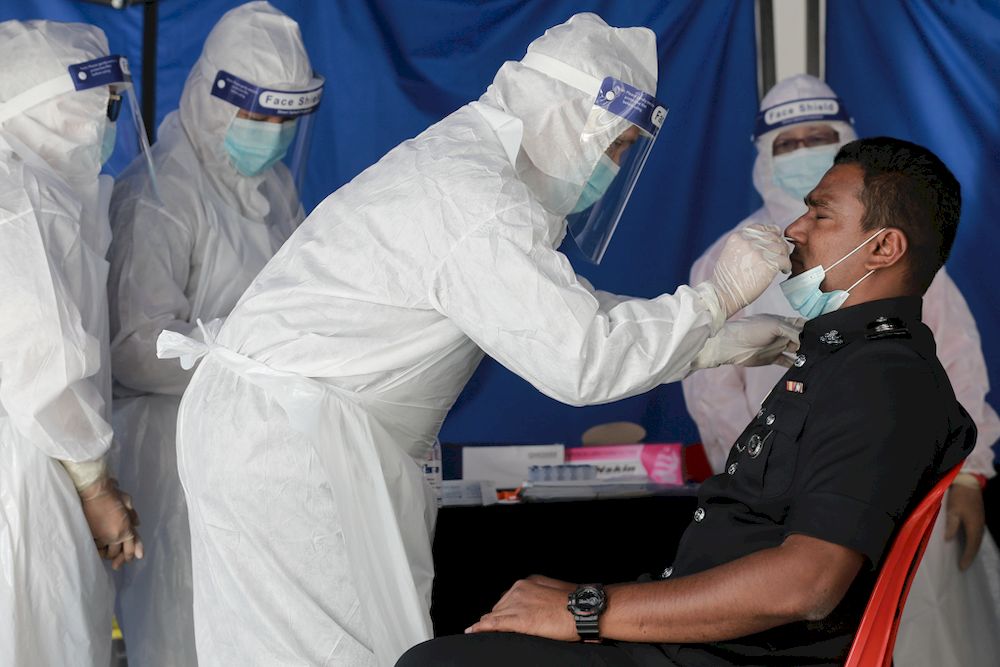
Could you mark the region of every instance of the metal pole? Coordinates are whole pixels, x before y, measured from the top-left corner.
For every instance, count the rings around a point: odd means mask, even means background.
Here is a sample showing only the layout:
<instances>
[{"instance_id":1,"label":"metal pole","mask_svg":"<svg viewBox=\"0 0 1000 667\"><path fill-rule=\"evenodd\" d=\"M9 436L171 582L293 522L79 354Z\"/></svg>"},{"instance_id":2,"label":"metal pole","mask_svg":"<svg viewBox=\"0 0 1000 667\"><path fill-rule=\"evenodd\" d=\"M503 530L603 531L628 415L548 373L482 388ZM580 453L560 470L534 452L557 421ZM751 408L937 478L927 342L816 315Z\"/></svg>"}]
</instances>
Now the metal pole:
<instances>
[{"instance_id":1,"label":"metal pole","mask_svg":"<svg viewBox=\"0 0 1000 667\"><path fill-rule=\"evenodd\" d=\"M156 80L158 20L158 4L156 0L146 0L143 9L142 85L141 98L141 110L149 144L155 142L156 120L155 114L156 106Z\"/></svg>"},{"instance_id":2,"label":"metal pole","mask_svg":"<svg viewBox=\"0 0 1000 667\"><path fill-rule=\"evenodd\" d=\"M806 11L807 9L806 22L806 72L811 75L822 79L822 74L820 66L820 4L819 0L807 0Z\"/></svg>"},{"instance_id":3,"label":"metal pole","mask_svg":"<svg viewBox=\"0 0 1000 667\"><path fill-rule=\"evenodd\" d=\"M776 64L774 30L774 17L772 0L756 0L755 11L757 37L758 93L759 100L776 84Z\"/></svg>"}]
</instances>

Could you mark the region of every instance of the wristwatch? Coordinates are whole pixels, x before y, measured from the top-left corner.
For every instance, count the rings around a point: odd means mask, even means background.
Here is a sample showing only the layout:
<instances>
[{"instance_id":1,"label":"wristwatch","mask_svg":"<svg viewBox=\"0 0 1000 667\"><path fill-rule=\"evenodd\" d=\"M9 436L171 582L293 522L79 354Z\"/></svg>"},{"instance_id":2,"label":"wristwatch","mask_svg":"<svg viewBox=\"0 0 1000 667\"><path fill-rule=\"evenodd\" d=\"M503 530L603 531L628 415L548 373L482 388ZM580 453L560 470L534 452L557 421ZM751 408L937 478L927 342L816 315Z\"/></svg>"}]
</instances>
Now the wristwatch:
<instances>
[{"instance_id":1,"label":"wristwatch","mask_svg":"<svg viewBox=\"0 0 1000 667\"><path fill-rule=\"evenodd\" d=\"M568 595L567 609L573 615L578 635L582 641L599 641L599 616L607 608L607 595L602 584L585 584L580 586Z\"/></svg>"}]
</instances>

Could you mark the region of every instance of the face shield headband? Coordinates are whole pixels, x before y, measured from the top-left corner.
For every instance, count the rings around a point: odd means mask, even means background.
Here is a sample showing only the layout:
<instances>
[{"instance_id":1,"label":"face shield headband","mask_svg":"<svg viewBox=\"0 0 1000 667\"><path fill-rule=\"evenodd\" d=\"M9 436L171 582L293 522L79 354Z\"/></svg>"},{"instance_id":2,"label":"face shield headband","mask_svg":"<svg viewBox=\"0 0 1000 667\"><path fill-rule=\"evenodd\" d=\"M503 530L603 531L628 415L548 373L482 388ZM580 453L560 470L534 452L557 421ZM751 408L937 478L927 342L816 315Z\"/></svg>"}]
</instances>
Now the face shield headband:
<instances>
[{"instance_id":1,"label":"face shield headband","mask_svg":"<svg viewBox=\"0 0 1000 667\"><path fill-rule=\"evenodd\" d=\"M113 86L119 91L131 88L132 81L127 59L118 55L111 55L69 66L66 73L42 83L20 94L0 106L0 124L43 102L65 93L86 90L103 86ZM114 92L109 108L109 120L116 121L122 98ZM115 117L111 119L111 112Z\"/></svg>"},{"instance_id":2,"label":"face shield headband","mask_svg":"<svg viewBox=\"0 0 1000 667\"><path fill-rule=\"evenodd\" d=\"M759 112L756 117L755 127L752 139L755 143L760 137L768 132L791 125L803 123L826 122L840 121L853 125L853 121L842 102L836 97L812 98L796 100L773 106Z\"/></svg>"},{"instance_id":3,"label":"face shield headband","mask_svg":"<svg viewBox=\"0 0 1000 667\"><path fill-rule=\"evenodd\" d=\"M221 69L213 82L211 94L247 112L258 114L292 118L313 113L317 109L323 93L324 81L321 77L315 77L305 90L282 90L257 86Z\"/></svg>"},{"instance_id":4,"label":"face shield headband","mask_svg":"<svg viewBox=\"0 0 1000 667\"><path fill-rule=\"evenodd\" d=\"M569 232L586 258L600 264L667 114L667 108L650 94L613 77L606 77L603 81L550 57L535 53L527 53L520 63L589 94L597 93L580 138L582 145L592 144L597 150L584 150L585 154L601 153L573 209L567 217Z\"/></svg>"}]
</instances>

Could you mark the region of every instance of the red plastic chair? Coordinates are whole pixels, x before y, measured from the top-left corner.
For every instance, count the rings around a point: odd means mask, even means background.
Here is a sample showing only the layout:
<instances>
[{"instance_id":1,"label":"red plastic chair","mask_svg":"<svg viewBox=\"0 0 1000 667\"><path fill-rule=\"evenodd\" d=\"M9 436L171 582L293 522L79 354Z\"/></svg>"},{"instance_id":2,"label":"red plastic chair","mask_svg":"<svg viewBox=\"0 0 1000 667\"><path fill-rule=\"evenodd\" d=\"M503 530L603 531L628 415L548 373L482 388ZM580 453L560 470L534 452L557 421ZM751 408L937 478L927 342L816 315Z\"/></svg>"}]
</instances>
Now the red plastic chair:
<instances>
[{"instance_id":1,"label":"red plastic chair","mask_svg":"<svg viewBox=\"0 0 1000 667\"><path fill-rule=\"evenodd\" d=\"M687 481L700 483L705 481L714 474L705 452L704 446L700 443L695 443L684 446L683 450L684 464Z\"/></svg>"},{"instance_id":2,"label":"red plastic chair","mask_svg":"<svg viewBox=\"0 0 1000 667\"><path fill-rule=\"evenodd\" d=\"M912 581L923 555L941 505L943 496L960 470L961 462L944 476L909 516L900 529L884 562L844 667L889 667L892 663L892 653L901 616Z\"/></svg>"}]
</instances>

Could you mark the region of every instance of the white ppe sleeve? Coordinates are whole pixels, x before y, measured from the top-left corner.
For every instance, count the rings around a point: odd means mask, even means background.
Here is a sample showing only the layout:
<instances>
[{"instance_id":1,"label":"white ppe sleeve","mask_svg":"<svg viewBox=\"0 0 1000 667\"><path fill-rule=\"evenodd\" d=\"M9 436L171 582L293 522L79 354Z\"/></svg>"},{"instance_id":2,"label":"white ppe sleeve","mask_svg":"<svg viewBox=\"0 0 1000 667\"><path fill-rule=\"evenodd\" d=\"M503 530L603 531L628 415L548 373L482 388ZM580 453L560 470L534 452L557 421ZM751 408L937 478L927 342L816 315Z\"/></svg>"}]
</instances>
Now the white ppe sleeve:
<instances>
[{"instance_id":1,"label":"white ppe sleeve","mask_svg":"<svg viewBox=\"0 0 1000 667\"><path fill-rule=\"evenodd\" d=\"M923 320L933 333L937 346L937 354L951 382L959 403L965 408L975 423L978 431L977 441L973 451L965 461L962 471L978 473L991 477L995 475L992 446L1000 436L1000 419L984 397L989 391L989 382L979 334L974 317L957 286L942 267L924 295Z\"/></svg>"},{"instance_id":2,"label":"white ppe sleeve","mask_svg":"<svg viewBox=\"0 0 1000 667\"><path fill-rule=\"evenodd\" d=\"M165 328L189 336L197 326L189 321L191 305L184 290L190 276L194 238L186 226L158 206L140 202L114 208L115 237L110 250L109 307L111 315L111 354L113 375L118 382L134 390L170 395L182 395L194 371L184 370L174 359L162 360L156 356L156 339Z\"/></svg>"},{"instance_id":3,"label":"white ppe sleeve","mask_svg":"<svg viewBox=\"0 0 1000 667\"><path fill-rule=\"evenodd\" d=\"M725 319L713 289L680 286L675 293L651 299L625 299L605 310L591 289L580 282L565 256L542 243L515 242L518 233L531 233L523 228L502 229L494 220L477 228L457 243L432 277L429 297L433 306L450 319L488 354L551 398L576 406L608 402L639 394L658 385L683 378L706 339L720 329Z\"/></svg>"},{"instance_id":4,"label":"white ppe sleeve","mask_svg":"<svg viewBox=\"0 0 1000 667\"><path fill-rule=\"evenodd\" d=\"M595 289L590 281L582 276L577 275L577 279L584 288L589 290L593 293L594 297L598 302L600 308L606 311L611 309L630 297L618 295L610 292Z\"/></svg>"},{"instance_id":5,"label":"white ppe sleeve","mask_svg":"<svg viewBox=\"0 0 1000 667\"><path fill-rule=\"evenodd\" d=\"M78 223L51 211L41 212L33 209L0 222L0 360L0 402L17 432L51 458L73 461L96 460L105 454L111 442L112 431L104 416L104 400L96 381L101 362L100 342L86 331L70 285L82 276L71 277L65 273L65 266L80 264L66 261L67 254L83 252Z\"/></svg>"}]
</instances>

